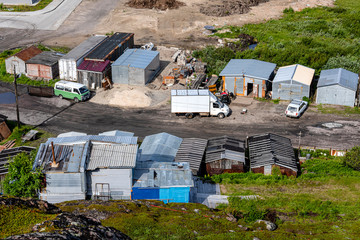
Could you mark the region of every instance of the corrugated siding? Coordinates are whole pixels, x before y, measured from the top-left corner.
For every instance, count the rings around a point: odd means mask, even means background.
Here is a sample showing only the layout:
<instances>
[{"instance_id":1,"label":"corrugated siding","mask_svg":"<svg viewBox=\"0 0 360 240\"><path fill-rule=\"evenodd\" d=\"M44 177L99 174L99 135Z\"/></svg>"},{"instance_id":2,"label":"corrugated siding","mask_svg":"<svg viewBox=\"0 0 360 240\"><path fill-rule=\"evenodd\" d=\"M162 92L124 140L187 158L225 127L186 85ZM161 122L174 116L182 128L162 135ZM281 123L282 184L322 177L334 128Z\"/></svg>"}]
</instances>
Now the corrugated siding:
<instances>
[{"instance_id":1,"label":"corrugated siding","mask_svg":"<svg viewBox=\"0 0 360 240\"><path fill-rule=\"evenodd\" d=\"M60 194L69 195L75 193L73 194L85 193L82 188L82 181L81 174L79 173L53 173L50 172L46 173L46 192L49 194Z\"/></svg>"},{"instance_id":2,"label":"corrugated siding","mask_svg":"<svg viewBox=\"0 0 360 240\"><path fill-rule=\"evenodd\" d=\"M177 203L188 203L190 198L190 187L171 187L169 188L160 188L159 195L160 200L164 201L166 203L174 202Z\"/></svg>"},{"instance_id":3,"label":"corrugated siding","mask_svg":"<svg viewBox=\"0 0 360 240\"><path fill-rule=\"evenodd\" d=\"M53 204L62 202L66 201L81 200L85 200L85 194L79 194L75 193L69 194L56 194L40 193L40 197L39 195L40 200L43 200Z\"/></svg>"},{"instance_id":4,"label":"corrugated siding","mask_svg":"<svg viewBox=\"0 0 360 240\"><path fill-rule=\"evenodd\" d=\"M273 83L273 88L272 92L273 92L272 98L275 99L288 100L299 99L301 100L305 95L305 97L309 97L310 93L310 86L293 81L285 81L283 82L279 82Z\"/></svg>"},{"instance_id":5,"label":"corrugated siding","mask_svg":"<svg viewBox=\"0 0 360 240\"><path fill-rule=\"evenodd\" d=\"M134 133L130 132L117 130L112 130L114 131L109 131L101 133L98 134L101 136L117 136L132 137L134 136Z\"/></svg>"},{"instance_id":6,"label":"corrugated siding","mask_svg":"<svg viewBox=\"0 0 360 240\"><path fill-rule=\"evenodd\" d=\"M101 189L98 184L98 191L96 194L96 183L104 183L109 184L110 192L110 199L130 199L132 186L132 169L99 169L94 171L89 171L87 179L88 179L87 184L88 190L87 195L91 195L93 199L95 195L101 193ZM103 194L107 194L107 190L106 188Z\"/></svg>"},{"instance_id":7,"label":"corrugated siding","mask_svg":"<svg viewBox=\"0 0 360 240\"><path fill-rule=\"evenodd\" d=\"M121 136L106 136L92 135L89 135L85 136L77 136L71 137L53 138L49 138L46 143L46 144L50 144L52 142L55 144L67 144L84 143L87 141L92 141L97 142L95 141L104 142L109 142L123 144L137 144L137 137Z\"/></svg>"},{"instance_id":8,"label":"corrugated siding","mask_svg":"<svg viewBox=\"0 0 360 240\"><path fill-rule=\"evenodd\" d=\"M114 66L126 66L136 68L146 69L151 63L153 60L159 56L159 52L155 51L151 51L140 49L128 49L111 65Z\"/></svg>"},{"instance_id":9,"label":"corrugated siding","mask_svg":"<svg viewBox=\"0 0 360 240\"><path fill-rule=\"evenodd\" d=\"M136 162L138 145L123 145L101 144L95 144L92 146L90 158L87 166L87 170L94 170L97 168L134 168Z\"/></svg>"},{"instance_id":10,"label":"corrugated siding","mask_svg":"<svg viewBox=\"0 0 360 240\"><path fill-rule=\"evenodd\" d=\"M356 74L347 70L340 68L336 69L322 70L320 74L320 77L317 86L319 88L324 86L328 86L337 84L344 87L352 90L356 92L359 80L358 75L359 74Z\"/></svg>"},{"instance_id":11,"label":"corrugated siding","mask_svg":"<svg viewBox=\"0 0 360 240\"><path fill-rule=\"evenodd\" d=\"M319 87L317 90L316 104L329 104L342 105L352 107L354 107L355 103L355 91L343 87L339 85L330 85L332 86L327 86Z\"/></svg>"}]
</instances>

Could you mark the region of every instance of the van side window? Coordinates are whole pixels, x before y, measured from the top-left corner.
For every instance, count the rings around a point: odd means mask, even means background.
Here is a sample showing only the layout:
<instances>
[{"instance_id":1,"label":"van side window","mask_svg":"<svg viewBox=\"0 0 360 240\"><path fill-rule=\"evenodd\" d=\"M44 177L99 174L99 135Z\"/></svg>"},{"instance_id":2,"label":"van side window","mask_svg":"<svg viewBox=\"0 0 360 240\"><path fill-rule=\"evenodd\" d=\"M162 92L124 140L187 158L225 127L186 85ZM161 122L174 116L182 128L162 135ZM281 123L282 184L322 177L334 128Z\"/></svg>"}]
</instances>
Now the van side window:
<instances>
[{"instance_id":1,"label":"van side window","mask_svg":"<svg viewBox=\"0 0 360 240\"><path fill-rule=\"evenodd\" d=\"M70 87L65 87L65 91L70 92L72 92L72 88Z\"/></svg>"},{"instance_id":2,"label":"van side window","mask_svg":"<svg viewBox=\"0 0 360 240\"><path fill-rule=\"evenodd\" d=\"M217 103L213 103L213 108L219 108L219 105Z\"/></svg>"},{"instance_id":3,"label":"van side window","mask_svg":"<svg viewBox=\"0 0 360 240\"><path fill-rule=\"evenodd\" d=\"M74 88L73 90L75 94L76 93L80 95L80 93L78 89Z\"/></svg>"},{"instance_id":4,"label":"van side window","mask_svg":"<svg viewBox=\"0 0 360 240\"><path fill-rule=\"evenodd\" d=\"M58 85L57 84L56 89L60 90L64 90L64 86L60 85Z\"/></svg>"}]
</instances>

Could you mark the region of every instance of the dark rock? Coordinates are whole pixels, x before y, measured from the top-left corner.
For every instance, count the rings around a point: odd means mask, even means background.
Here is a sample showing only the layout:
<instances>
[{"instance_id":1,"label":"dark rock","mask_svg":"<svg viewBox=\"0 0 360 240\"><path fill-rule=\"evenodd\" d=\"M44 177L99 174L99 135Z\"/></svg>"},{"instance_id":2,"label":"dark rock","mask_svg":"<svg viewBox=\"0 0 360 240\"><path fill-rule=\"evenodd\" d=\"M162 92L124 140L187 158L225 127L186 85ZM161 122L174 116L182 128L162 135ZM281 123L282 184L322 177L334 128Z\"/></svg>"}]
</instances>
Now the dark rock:
<instances>
[{"instance_id":1,"label":"dark rock","mask_svg":"<svg viewBox=\"0 0 360 240\"><path fill-rule=\"evenodd\" d=\"M68 213L62 213L57 216L53 221L46 221L33 227L33 231L40 231L48 227L55 228L54 232L36 232L27 234L12 236L6 239L42 240L53 239L59 240L63 239L70 240L86 240L90 239L95 240L109 239L114 240L130 240L131 238L119 231L111 227L106 227L102 226L100 222L93 218L88 217L81 215L76 215Z\"/></svg>"},{"instance_id":2,"label":"dark rock","mask_svg":"<svg viewBox=\"0 0 360 240\"><path fill-rule=\"evenodd\" d=\"M61 211L59 208L52 204L48 203L45 201L34 199L30 199L12 198L0 198L0 205L10 206L14 206L31 208L35 208L40 210L44 212L44 213L53 214L60 213Z\"/></svg>"}]
</instances>

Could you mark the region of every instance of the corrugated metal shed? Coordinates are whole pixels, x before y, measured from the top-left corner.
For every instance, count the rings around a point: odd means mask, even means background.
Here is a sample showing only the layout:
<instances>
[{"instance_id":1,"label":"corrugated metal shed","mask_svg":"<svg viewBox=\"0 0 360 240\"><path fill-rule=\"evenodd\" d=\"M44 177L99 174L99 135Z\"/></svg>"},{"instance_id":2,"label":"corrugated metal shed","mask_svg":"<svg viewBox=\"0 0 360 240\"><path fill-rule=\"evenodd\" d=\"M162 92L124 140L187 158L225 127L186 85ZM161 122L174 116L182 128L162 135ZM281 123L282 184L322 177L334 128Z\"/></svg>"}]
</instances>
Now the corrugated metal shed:
<instances>
[{"instance_id":1,"label":"corrugated metal shed","mask_svg":"<svg viewBox=\"0 0 360 240\"><path fill-rule=\"evenodd\" d=\"M34 57L42 52L40 49L34 46L29 47L19 52L14 55L15 56L19 58L24 61L26 61Z\"/></svg>"},{"instance_id":2,"label":"corrugated metal shed","mask_svg":"<svg viewBox=\"0 0 360 240\"><path fill-rule=\"evenodd\" d=\"M343 87L347 88L356 92L359 81L359 78L357 74L342 68L338 68L336 69L322 70L320 74L320 76L317 87L322 87L326 86L335 85L337 84Z\"/></svg>"},{"instance_id":3,"label":"corrugated metal shed","mask_svg":"<svg viewBox=\"0 0 360 240\"><path fill-rule=\"evenodd\" d=\"M42 52L34 57L27 61L26 60L26 64L38 64L47 66L51 66L58 63L58 61L64 54L56 52L55 52L45 51L47 52Z\"/></svg>"},{"instance_id":4,"label":"corrugated metal shed","mask_svg":"<svg viewBox=\"0 0 360 240\"><path fill-rule=\"evenodd\" d=\"M117 136L132 137L134 136L134 133L130 132L117 130L112 130L114 131L109 131L101 133L98 134L101 136Z\"/></svg>"},{"instance_id":5,"label":"corrugated metal shed","mask_svg":"<svg viewBox=\"0 0 360 240\"><path fill-rule=\"evenodd\" d=\"M147 67L153 60L155 58L159 55L159 52L140 49L128 49L111 65L114 66L125 66L137 68L146 69Z\"/></svg>"},{"instance_id":6,"label":"corrugated metal shed","mask_svg":"<svg viewBox=\"0 0 360 240\"><path fill-rule=\"evenodd\" d=\"M60 59L72 59L76 61L82 57L87 53L93 48L103 41L105 39L109 37L102 35L96 35L90 37L74 48L64 56Z\"/></svg>"},{"instance_id":7,"label":"corrugated metal shed","mask_svg":"<svg viewBox=\"0 0 360 240\"><path fill-rule=\"evenodd\" d=\"M244 141L233 138L227 136L223 136L221 137L209 138L208 143L206 150L206 155L205 162L208 163L219 160L223 159L227 159L241 162L245 163L245 143Z\"/></svg>"},{"instance_id":8,"label":"corrugated metal shed","mask_svg":"<svg viewBox=\"0 0 360 240\"><path fill-rule=\"evenodd\" d=\"M174 161L177 152L180 146L182 139L173 135L164 132L162 133L146 136L139 149L140 154L141 154L138 162L139 166L145 167L147 162L155 162L153 161L162 162L170 162Z\"/></svg>"},{"instance_id":9,"label":"corrugated metal shed","mask_svg":"<svg viewBox=\"0 0 360 240\"><path fill-rule=\"evenodd\" d=\"M114 55L115 59L114 60L112 56L116 50L117 49L122 46L126 47L121 51L123 51L127 48L132 48L133 46L133 40L134 34L132 33L121 33L117 32L110 37L105 39L101 44L90 52L85 58L87 60L108 60L106 59L113 61L120 56L123 52L120 52Z\"/></svg>"},{"instance_id":10,"label":"corrugated metal shed","mask_svg":"<svg viewBox=\"0 0 360 240\"><path fill-rule=\"evenodd\" d=\"M83 136L87 136L87 135L86 133L76 132L73 131L71 132L62 133L57 136L58 138L67 137Z\"/></svg>"},{"instance_id":11,"label":"corrugated metal shed","mask_svg":"<svg viewBox=\"0 0 360 240\"><path fill-rule=\"evenodd\" d=\"M176 186L191 187L193 186L193 180L191 171L188 163L161 162L157 162L152 164L150 168L146 169L135 169L134 174L134 187L172 187Z\"/></svg>"},{"instance_id":12,"label":"corrugated metal shed","mask_svg":"<svg viewBox=\"0 0 360 240\"><path fill-rule=\"evenodd\" d=\"M175 158L175 162L188 162L192 171L194 175L196 175L200 174L201 170L201 165L204 159L205 150L208 142L209 141L205 139L195 138L184 138L178 150Z\"/></svg>"},{"instance_id":13,"label":"corrugated metal shed","mask_svg":"<svg viewBox=\"0 0 360 240\"><path fill-rule=\"evenodd\" d=\"M269 134L258 135L254 136L248 138L249 155L250 161L250 165L251 169L262 167L275 165L287 168L295 172L299 171L298 170L297 163L292 145L290 139L277 135L269 133Z\"/></svg>"},{"instance_id":14,"label":"corrugated metal shed","mask_svg":"<svg viewBox=\"0 0 360 240\"><path fill-rule=\"evenodd\" d=\"M123 136L108 136L92 135L88 135L86 136L77 136L69 137L53 138L49 138L46 143L46 144L50 144L52 142L55 144L67 144L84 143L88 141L99 142L107 142L129 144L137 144L137 137Z\"/></svg>"},{"instance_id":15,"label":"corrugated metal shed","mask_svg":"<svg viewBox=\"0 0 360 240\"><path fill-rule=\"evenodd\" d=\"M94 170L98 168L134 168L136 163L137 155L138 145L112 144L94 144L91 149L89 161L87 166L87 170Z\"/></svg>"},{"instance_id":16,"label":"corrugated metal shed","mask_svg":"<svg viewBox=\"0 0 360 240\"><path fill-rule=\"evenodd\" d=\"M240 76L245 76L252 77L265 80L268 80L271 76L274 70L275 70L276 64L262 61L253 59L231 59L229 63L226 66L221 72L219 75L222 76L230 76L228 77L235 76L233 77Z\"/></svg>"},{"instance_id":17,"label":"corrugated metal shed","mask_svg":"<svg viewBox=\"0 0 360 240\"><path fill-rule=\"evenodd\" d=\"M280 67L273 81L274 82L281 82L290 80L291 82L294 81L310 86L314 76L315 70L298 64L294 64L296 65L284 66L286 67Z\"/></svg>"},{"instance_id":18,"label":"corrugated metal shed","mask_svg":"<svg viewBox=\"0 0 360 240\"><path fill-rule=\"evenodd\" d=\"M84 60L78 67L77 69L79 70L95 72L102 72L110 65L110 61L108 60L104 61L100 61Z\"/></svg>"}]
</instances>

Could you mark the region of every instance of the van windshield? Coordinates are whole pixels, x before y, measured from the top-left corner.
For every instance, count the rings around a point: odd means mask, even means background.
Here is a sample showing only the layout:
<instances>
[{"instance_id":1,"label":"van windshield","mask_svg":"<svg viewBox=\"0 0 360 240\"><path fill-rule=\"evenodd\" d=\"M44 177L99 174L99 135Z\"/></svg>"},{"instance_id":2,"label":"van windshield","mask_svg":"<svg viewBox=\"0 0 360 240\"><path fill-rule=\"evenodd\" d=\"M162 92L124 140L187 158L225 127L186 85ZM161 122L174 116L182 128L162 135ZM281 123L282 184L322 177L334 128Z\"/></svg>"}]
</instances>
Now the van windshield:
<instances>
[{"instance_id":1,"label":"van windshield","mask_svg":"<svg viewBox=\"0 0 360 240\"><path fill-rule=\"evenodd\" d=\"M224 107L224 103L220 102L222 101L217 101L218 105L219 103L220 108L223 108Z\"/></svg>"},{"instance_id":2,"label":"van windshield","mask_svg":"<svg viewBox=\"0 0 360 240\"><path fill-rule=\"evenodd\" d=\"M79 90L81 94L83 94L87 92L89 90L85 87L81 87Z\"/></svg>"}]
</instances>

